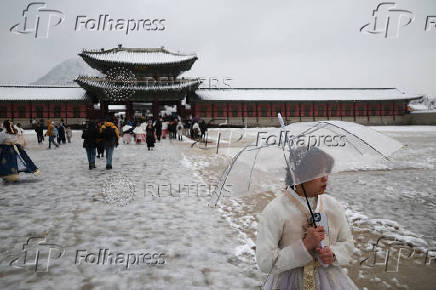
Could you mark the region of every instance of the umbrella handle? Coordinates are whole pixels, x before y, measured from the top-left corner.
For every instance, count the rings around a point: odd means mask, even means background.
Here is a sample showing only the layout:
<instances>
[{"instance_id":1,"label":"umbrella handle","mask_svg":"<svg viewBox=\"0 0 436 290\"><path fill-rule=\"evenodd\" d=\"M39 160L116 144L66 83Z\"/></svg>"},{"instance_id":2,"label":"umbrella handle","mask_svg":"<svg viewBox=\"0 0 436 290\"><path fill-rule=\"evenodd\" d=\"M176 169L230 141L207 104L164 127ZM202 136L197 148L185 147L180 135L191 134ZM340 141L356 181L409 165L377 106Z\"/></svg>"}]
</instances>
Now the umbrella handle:
<instances>
[{"instance_id":1,"label":"umbrella handle","mask_svg":"<svg viewBox=\"0 0 436 290\"><path fill-rule=\"evenodd\" d=\"M308 197L305 189L303 184L302 182L301 186L303 190L304 196L305 196L307 205L312 218L312 221L315 228L317 228L317 226L314 214L310 205L309 200L308 202Z\"/></svg>"}]
</instances>

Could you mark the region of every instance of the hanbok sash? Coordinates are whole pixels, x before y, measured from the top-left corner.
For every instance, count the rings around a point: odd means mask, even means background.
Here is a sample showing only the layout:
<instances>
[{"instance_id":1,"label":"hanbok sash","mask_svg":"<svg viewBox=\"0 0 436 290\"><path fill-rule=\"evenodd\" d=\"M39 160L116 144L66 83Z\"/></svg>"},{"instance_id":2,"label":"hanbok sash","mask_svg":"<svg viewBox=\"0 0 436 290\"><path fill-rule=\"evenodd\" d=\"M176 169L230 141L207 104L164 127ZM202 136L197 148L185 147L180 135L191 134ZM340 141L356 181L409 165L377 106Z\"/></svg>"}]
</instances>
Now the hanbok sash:
<instances>
[{"instance_id":1,"label":"hanbok sash","mask_svg":"<svg viewBox=\"0 0 436 290\"><path fill-rule=\"evenodd\" d=\"M316 268L320 266L318 260L314 257L312 261L304 266L303 273L303 290L317 290L315 279L315 274ZM299 201L291 194L285 190L285 193L293 204L295 204L300 211L306 216L307 224L306 229L311 223L311 215L307 207ZM318 201L319 205L318 207L318 211L321 212L323 206L321 198L319 196Z\"/></svg>"}]
</instances>

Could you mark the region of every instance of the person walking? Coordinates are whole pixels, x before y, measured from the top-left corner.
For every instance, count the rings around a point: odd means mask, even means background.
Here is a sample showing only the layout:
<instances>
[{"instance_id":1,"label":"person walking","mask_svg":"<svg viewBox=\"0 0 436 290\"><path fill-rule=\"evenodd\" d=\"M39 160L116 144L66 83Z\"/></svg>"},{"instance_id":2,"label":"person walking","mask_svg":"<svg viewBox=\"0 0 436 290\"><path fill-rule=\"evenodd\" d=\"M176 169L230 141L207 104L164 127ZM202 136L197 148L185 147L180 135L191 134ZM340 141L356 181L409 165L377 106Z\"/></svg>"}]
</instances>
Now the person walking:
<instances>
[{"instance_id":1,"label":"person walking","mask_svg":"<svg viewBox=\"0 0 436 290\"><path fill-rule=\"evenodd\" d=\"M52 143L57 147L55 148L59 147L55 140L56 135L55 134L55 129L53 123L49 120L47 120L47 125L48 127L46 132L45 135L49 137L49 145L48 149L51 149L51 145Z\"/></svg>"},{"instance_id":2,"label":"person walking","mask_svg":"<svg viewBox=\"0 0 436 290\"><path fill-rule=\"evenodd\" d=\"M89 170L96 168L95 164L95 160L97 143L97 137L98 133L97 128L95 122L91 120L87 123L86 127L83 131L82 135L82 139L84 139L83 144L83 148L85 148L87 155L89 166Z\"/></svg>"},{"instance_id":3,"label":"person walking","mask_svg":"<svg viewBox=\"0 0 436 290\"><path fill-rule=\"evenodd\" d=\"M62 119L61 121L58 125L58 135L57 140L58 138L58 144L66 144L65 131L65 127Z\"/></svg>"},{"instance_id":4,"label":"person walking","mask_svg":"<svg viewBox=\"0 0 436 290\"><path fill-rule=\"evenodd\" d=\"M182 122L180 121L179 121L176 128L177 130L177 137L179 141L182 141L183 139L183 131L184 127Z\"/></svg>"},{"instance_id":5,"label":"person walking","mask_svg":"<svg viewBox=\"0 0 436 290\"><path fill-rule=\"evenodd\" d=\"M102 126L100 130L101 135L102 133L104 145L106 153L106 169L108 170L112 169L112 160L114 148L118 146L119 138L119 132L117 127L113 123L111 118L107 118L107 120Z\"/></svg>"},{"instance_id":6,"label":"person walking","mask_svg":"<svg viewBox=\"0 0 436 290\"><path fill-rule=\"evenodd\" d=\"M203 141L207 141L206 140L207 125L206 122L203 120L202 119L199 125L201 133L201 138Z\"/></svg>"},{"instance_id":7,"label":"person walking","mask_svg":"<svg viewBox=\"0 0 436 290\"><path fill-rule=\"evenodd\" d=\"M160 117L156 120L155 125L155 129L157 140L160 142L162 134L162 118Z\"/></svg>"},{"instance_id":8,"label":"person walking","mask_svg":"<svg viewBox=\"0 0 436 290\"><path fill-rule=\"evenodd\" d=\"M72 134L72 130L71 127L68 126L65 131L66 131L66 135L68 143L71 143Z\"/></svg>"},{"instance_id":9,"label":"person walking","mask_svg":"<svg viewBox=\"0 0 436 290\"><path fill-rule=\"evenodd\" d=\"M197 123L199 122L195 122L192 126L192 137L194 140L198 140L198 137L199 139L201 133L199 124Z\"/></svg>"},{"instance_id":10,"label":"person walking","mask_svg":"<svg viewBox=\"0 0 436 290\"><path fill-rule=\"evenodd\" d=\"M146 140L148 151L152 150L150 149L153 148L154 148L155 140L155 128L153 127L152 120L149 120L147 125L146 128Z\"/></svg>"},{"instance_id":11,"label":"person walking","mask_svg":"<svg viewBox=\"0 0 436 290\"><path fill-rule=\"evenodd\" d=\"M36 126L35 131L37 135L37 138L38 144L42 144L44 140L43 127L42 123L43 122L39 121Z\"/></svg>"},{"instance_id":12,"label":"person walking","mask_svg":"<svg viewBox=\"0 0 436 290\"><path fill-rule=\"evenodd\" d=\"M0 178L2 178L5 183L14 182L18 182L18 174L21 172L39 174L39 170L27 154L19 142L18 128L14 126L13 122L6 119L3 123L3 129L0 133Z\"/></svg>"},{"instance_id":13,"label":"person walking","mask_svg":"<svg viewBox=\"0 0 436 290\"><path fill-rule=\"evenodd\" d=\"M101 133L102 122L98 122L97 128L98 126L97 144L97 158L104 157L104 142L103 137Z\"/></svg>"}]
</instances>

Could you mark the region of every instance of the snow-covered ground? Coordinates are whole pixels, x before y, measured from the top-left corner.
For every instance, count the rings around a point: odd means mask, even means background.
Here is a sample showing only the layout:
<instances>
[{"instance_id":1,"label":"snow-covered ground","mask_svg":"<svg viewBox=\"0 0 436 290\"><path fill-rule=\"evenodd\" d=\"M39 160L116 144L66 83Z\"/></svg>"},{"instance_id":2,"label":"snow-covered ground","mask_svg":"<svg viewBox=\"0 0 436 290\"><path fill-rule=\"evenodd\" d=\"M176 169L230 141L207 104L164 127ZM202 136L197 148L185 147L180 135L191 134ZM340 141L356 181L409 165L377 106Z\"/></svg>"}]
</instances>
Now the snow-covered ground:
<instances>
[{"instance_id":1,"label":"snow-covered ground","mask_svg":"<svg viewBox=\"0 0 436 290\"><path fill-rule=\"evenodd\" d=\"M275 190L281 187L280 178L264 180L271 183L271 191L253 196L232 196L222 199L217 209L208 207L208 197L186 197L188 184L215 185L231 156L247 143L255 140L259 129L237 129L223 129L218 154L216 148L218 129L209 129L209 146L187 140L183 142L164 140L151 153L142 145L120 145L115 151L113 172L104 171L104 160L98 160L96 170L88 171L84 150L81 145L79 132L75 132L73 143L54 150L47 150L46 145L38 146L32 132L26 135L31 142L28 152L41 169L41 176L21 175L22 181L17 184L0 187L0 215L1 243L0 288L53 288L57 289L86 288L220 289L257 289L265 277L256 267L254 252L257 222L256 216L275 195ZM327 193L334 196L345 205L356 243L356 250L352 264L347 268L351 277L360 288L381 289L388 287L403 289L428 289L432 284L432 273L436 268L435 262L425 266L422 254L415 253L412 261L401 259L399 272L385 272L383 266L358 265L368 256L374 242L383 235L407 242L414 248L423 250L434 248L436 211L435 183L436 169L436 127L428 126L373 127L407 145L394 156L392 165L381 170L350 171L330 175ZM127 270L125 263L120 265L100 265L83 263L75 264L77 250L98 253L99 248L118 253L165 253L165 265L131 265ZM35 273L31 262L22 269L23 245L28 237L45 236L47 243L60 245L66 250L60 259L52 259L48 272ZM115 199L124 191L128 204L123 207L108 203L107 192ZM182 197L167 197L169 183L177 194L178 185L182 186ZM207 187L202 187L199 194L207 196ZM158 184L164 197L156 197ZM132 196L131 185L135 187L135 199L129 200ZM20 263L9 264L15 258L21 258Z\"/></svg>"},{"instance_id":2,"label":"snow-covered ground","mask_svg":"<svg viewBox=\"0 0 436 290\"><path fill-rule=\"evenodd\" d=\"M436 263L424 264L426 254L432 257L436 257L436 252L432 249L436 248L436 198L435 194L436 160L436 126L376 126L372 128L398 140L405 146L392 157L392 161L385 164L379 164L380 170L353 170L331 174L326 192L336 197L346 208L349 221L352 226L356 242L356 250L353 263L348 269L351 277L359 286L371 289L383 289L390 287L408 289L428 289L432 280L430 275L436 268ZM283 184L283 175L274 179L270 176L264 181L270 183L271 192L258 195L254 203L252 198L231 199L221 203L243 231L255 242L256 221L255 216L275 195ZM385 272L383 266L359 266L359 263L371 255L371 251L378 238L385 236L389 239L394 239L414 251L412 259L400 261L399 273ZM221 133L219 150L220 154L230 157L245 145L255 141L259 132L268 132L271 128L251 128L247 129L209 129L209 136L212 142L209 150L215 152L218 133ZM385 254L387 248L378 248ZM388 267L392 267L392 259ZM378 258L383 261L383 255ZM404 256L408 250L404 249Z\"/></svg>"},{"instance_id":3,"label":"snow-covered ground","mask_svg":"<svg viewBox=\"0 0 436 290\"><path fill-rule=\"evenodd\" d=\"M58 149L47 150L47 144L40 146L35 143L36 135L26 134L30 145L27 151L41 170L41 176L22 175L19 183L0 187L0 214L1 244L0 289L21 289L35 288L68 289L90 288L105 289L213 289L245 289L254 288L262 282L254 264L248 264L239 259L236 251L245 244L238 231L233 228L219 209L208 207L208 199L203 197L156 197L158 184L162 191L168 192L168 185L204 184L205 183L192 167L190 157L185 155L181 146L165 140L157 144L155 151L147 151L145 145L120 145L114 152L113 171L105 171L103 160L97 160L97 169L89 171L84 150L81 145L79 132L75 132L72 144L63 145ZM135 264L126 269L126 261L117 265L87 264L80 256L89 253L98 253L100 249L127 255L144 253L164 254L165 263L159 265ZM66 250L60 259L54 259L58 253L53 250L48 272L36 273L29 252L25 265L23 246L29 237L45 237L46 243L59 245ZM111 186L119 189L134 184L136 197L123 207L107 203L103 194ZM48 247L57 247L34 243L43 252ZM15 258L19 258L16 263L10 264ZM126 196L131 196L131 192L126 192Z\"/></svg>"}]
</instances>

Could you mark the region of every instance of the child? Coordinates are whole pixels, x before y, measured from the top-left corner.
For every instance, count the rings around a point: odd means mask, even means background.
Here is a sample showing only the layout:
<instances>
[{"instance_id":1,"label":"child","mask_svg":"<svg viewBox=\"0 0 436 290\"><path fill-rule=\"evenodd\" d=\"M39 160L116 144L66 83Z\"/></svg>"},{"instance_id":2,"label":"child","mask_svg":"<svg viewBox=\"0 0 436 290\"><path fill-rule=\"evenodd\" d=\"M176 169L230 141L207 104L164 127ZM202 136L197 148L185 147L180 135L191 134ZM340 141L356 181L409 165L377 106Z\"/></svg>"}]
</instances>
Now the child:
<instances>
[{"instance_id":1,"label":"child","mask_svg":"<svg viewBox=\"0 0 436 290\"><path fill-rule=\"evenodd\" d=\"M70 127L68 126L66 129L66 135L68 143L71 143L72 133L72 131Z\"/></svg>"}]
</instances>

